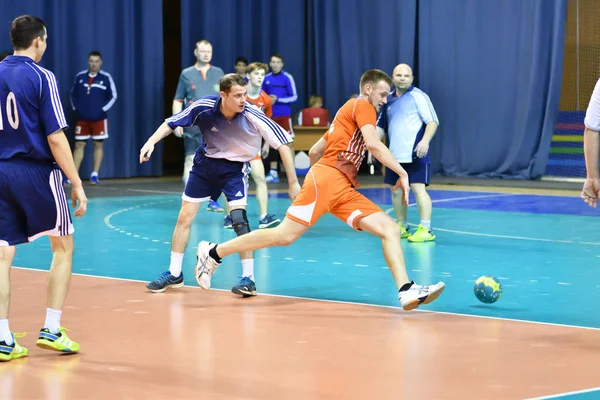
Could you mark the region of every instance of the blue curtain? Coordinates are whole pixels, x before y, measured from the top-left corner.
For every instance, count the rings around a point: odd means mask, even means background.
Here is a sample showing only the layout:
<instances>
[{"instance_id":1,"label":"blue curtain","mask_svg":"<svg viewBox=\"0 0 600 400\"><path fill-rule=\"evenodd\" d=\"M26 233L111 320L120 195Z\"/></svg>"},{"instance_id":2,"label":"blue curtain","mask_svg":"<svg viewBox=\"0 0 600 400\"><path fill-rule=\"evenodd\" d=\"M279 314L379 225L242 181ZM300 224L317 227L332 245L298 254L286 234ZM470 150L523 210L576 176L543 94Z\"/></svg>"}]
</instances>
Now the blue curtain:
<instances>
[{"instance_id":1,"label":"blue curtain","mask_svg":"<svg viewBox=\"0 0 600 400\"><path fill-rule=\"evenodd\" d=\"M484 1L478 0L428 0L419 2L419 54L417 76L420 88L429 94L440 119L439 133L432 143L432 171L446 175L532 179L542 176L547 163L554 124L558 114L561 86L566 13L566 0L520 0Z\"/></svg>"},{"instance_id":2,"label":"blue curtain","mask_svg":"<svg viewBox=\"0 0 600 400\"><path fill-rule=\"evenodd\" d=\"M213 46L212 64L223 69L225 73L234 72L235 57L244 56L251 62L258 61L268 64L271 53L280 53L284 59L284 69L294 77L298 93L298 101L292 105L293 113L305 107L307 96L305 73L306 65L305 36L305 0L267 0L257 1L223 0L216 1L202 0L181 0L182 28L182 59L184 68L195 63L193 52L196 42L203 39L209 40Z\"/></svg>"},{"instance_id":3,"label":"blue curtain","mask_svg":"<svg viewBox=\"0 0 600 400\"><path fill-rule=\"evenodd\" d=\"M74 135L75 117L71 111L69 93L75 74L87 68L87 54L94 49L100 51L103 57L102 68L113 76L119 97L108 115L109 139L105 141L105 153L99 178L143 176L162 174L162 146L158 146L151 162L139 165L139 151L146 140L163 121L163 83L162 0L156 0L52 0L48 1L32 0L2 1L3 11L0 15L0 25L4 32L0 37L0 50L12 50L9 34L10 23L16 17L23 14L37 15L48 25L48 49L41 63L45 67L53 71L57 77L62 100L70 126L67 135L72 139ZM80 174L86 180L92 169L93 146L88 144Z\"/></svg>"},{"instance_id":4,"label":"blue curtain","mask_svg":"<svg viewBox=\"0 0 600 400\"><path fill-rule=\"evenodd\" d=\"M307 0L308 9L307 21L308 25L308 37L307 77L310 91L324 97L325 108L328 108L332 117L340 106L353 94L358 94L360 77L367 69L376 68L381 69L391 75L393 68L401 62L413 65L415 57L417 9L417 0Z\"/></svg>"}]
</instances>

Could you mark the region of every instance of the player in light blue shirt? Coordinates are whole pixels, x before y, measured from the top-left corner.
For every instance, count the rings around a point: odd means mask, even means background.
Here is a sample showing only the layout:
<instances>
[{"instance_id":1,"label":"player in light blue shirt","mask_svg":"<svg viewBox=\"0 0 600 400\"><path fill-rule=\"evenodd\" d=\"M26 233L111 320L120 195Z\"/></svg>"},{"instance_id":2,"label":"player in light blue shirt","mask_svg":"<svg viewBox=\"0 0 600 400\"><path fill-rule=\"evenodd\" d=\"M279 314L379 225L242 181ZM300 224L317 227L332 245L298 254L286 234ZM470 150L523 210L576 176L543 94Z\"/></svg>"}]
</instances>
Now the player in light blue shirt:
<instances>
[{"instance_id":1,"label":"player in light blue shirt","mask_svg":"<svg viewBox=\"0 0 600 400\"><path fill-rule=\"evenodd\" d=\"M420 217L420 223L416 231L411 234L407 226L407 208L402 202L401 196L391 196L398 221L402 231L401 237L413 242L422 242L435 240L435 236L431 230L432 203L425 187L429 185L430 177L429 144L435 134L439 124L439 120L432 104L427 94L412 85L414 79L411 68L405 64L400 64L394 69L392 78L396 89L389 97L387 103L382 109L378 121L378 128L381 138L385 135L389 148L403 168L407 171L411 188L415 194ZM386 170L385 183L393 186L398 178L392 170Z\"/></svg>"},{"instance_id":2,"label":"player in light blue shirt","mask_svg":"<svg viewBox=\"0 0 600 400\"><path fill-rule=\"evenodd\" d=\"M257 155L261 147L263 137L271 147L279 151L288 176L289 194L292 200L296 197L300 189L295 171L293 157L288 144L292 142L292 137L281 127L269 118L257 107L246 101L247 84L243 77L232 73L224 76L220 81L220 95L203 97L184 110L166 120L148 140L140 152L140 162L148 161L156 144L177 128L194 126L199 127L203 135L203 144L196 151L192 168L182 196L182 204L173 235L169 270L162 273L159 278L147 285L148 289L154 292L162 292L169 287L174 288L183 286L182 260L189 238L191 225L202 202L216 199L223 193L228 201L233 228L238 236L250 232L246 211L248 183L250 170L249 161ZM241 253L243 272L242 280L231 290L235 293L247 296L256 295L253 267L254 263L252 251ZM204 289L210 289L210 281L203 281L197 278L199 285Z\"/></svg>"},{"instance_id":3,"label":"player in light blue shirt","mask_svg":"<svg viewBox=\"0 0 600 400\"><path fill-rule=\"evenodd\" d=\"M9 273L16 250L16 245L30 242L42 236L49 236L53 255L49 278L48 305L45 322L36 345L42 348L64 352L79 352L79 344L70 340L60 323L63 305L68 291L71 274L74 244L72 235L74 231L66 195L62 185L63 179L60 167L71 181L73 205L79 200L79 206L75 212L75 216L83 216L86 210L87 200L72 157L69 143L64 133L67 126L56 79L52 72L38 65L46 49L48 34L43 20L33 16L25 15L16 18L11 24L10 35L15 55L9 56L0 63L0 362L27 356L29 351L17 343L9 328L8 319L10 288Z\"/></svg>"}]
</instances>

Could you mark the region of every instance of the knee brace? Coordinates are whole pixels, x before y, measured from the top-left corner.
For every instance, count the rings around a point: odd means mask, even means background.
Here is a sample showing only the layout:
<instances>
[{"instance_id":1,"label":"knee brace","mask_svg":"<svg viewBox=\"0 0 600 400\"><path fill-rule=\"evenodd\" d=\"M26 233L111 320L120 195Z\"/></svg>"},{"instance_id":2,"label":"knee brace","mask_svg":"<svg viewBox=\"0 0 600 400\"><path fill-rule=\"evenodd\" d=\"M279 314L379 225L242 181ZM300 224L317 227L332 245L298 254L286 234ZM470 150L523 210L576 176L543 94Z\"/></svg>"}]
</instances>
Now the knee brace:
<instances>
[{"instance_id":1,"label":"knee brace","mask_svg":"<svg viewBox=\"0 0 600 400\"><path fill-rule=\"evenodd\" d=\"M239 236L249 233L251 231L249 225L247 218L246 210L242 209L235 209L231 210L230 214L232 221L232 226L238 237Z\"/></svg>"}]
</instances>

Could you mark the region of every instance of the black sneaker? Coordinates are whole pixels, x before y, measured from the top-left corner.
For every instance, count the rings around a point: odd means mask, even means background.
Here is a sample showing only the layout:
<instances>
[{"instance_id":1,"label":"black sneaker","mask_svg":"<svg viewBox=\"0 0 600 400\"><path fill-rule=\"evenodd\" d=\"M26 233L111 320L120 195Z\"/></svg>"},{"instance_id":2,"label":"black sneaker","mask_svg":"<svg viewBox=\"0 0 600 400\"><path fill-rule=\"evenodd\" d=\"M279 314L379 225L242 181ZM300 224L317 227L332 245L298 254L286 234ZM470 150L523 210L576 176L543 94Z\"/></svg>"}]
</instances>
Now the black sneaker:
<instances>
[{"instance_id":1,"label":"black sneaker","mask_svg":"<svg viewBox=\"0 0 600 400\"><path fill-rule=\"evenodd\" d=\"M170 271L167 270L161 274L159 278L154 281L149 283L146 287L151 291L157 293L163 292L169 287L174 288L178 288L184 286L184 282L183 273L180 274L178 278L171 275Z\"/></svg>"},{"instance_id":2,"label":"black sneaker","mask_svg":"<svg viewBox=\"0 0 600 400\"><path fill-rule=\"evenodd\" d=\"M231 289L232 293L240 295L244 297L256 296L257 295L255 282L248 277L242 277L242 279Z\"/></svg>"}]
</instances>

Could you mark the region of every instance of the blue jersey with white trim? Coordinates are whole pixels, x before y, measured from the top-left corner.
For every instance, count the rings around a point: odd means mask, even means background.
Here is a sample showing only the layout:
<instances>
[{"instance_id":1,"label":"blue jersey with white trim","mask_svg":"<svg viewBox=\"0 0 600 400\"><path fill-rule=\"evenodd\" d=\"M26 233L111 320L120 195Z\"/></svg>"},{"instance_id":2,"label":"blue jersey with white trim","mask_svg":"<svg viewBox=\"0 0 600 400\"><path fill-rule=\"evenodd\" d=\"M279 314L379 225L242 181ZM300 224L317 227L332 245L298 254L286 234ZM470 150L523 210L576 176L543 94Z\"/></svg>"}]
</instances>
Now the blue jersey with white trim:
<instances>
[{"instance_id":1,"label":"blue jersey with white trim","mask_svg":"<svg viewBox=\"0 0 600 400\"><path fill-rule=\"evenodd\" d=\"M70 94L71 106L77 113L79 120L88 121L98 121L106 119L108 110L113 106L117 98L117 90L112 76L104 70L100 70L97 74L93 75L88 70L84 70L76 75Z\"/></svg>"},{"instance_id":2,"label":"blue jersey with white trim","mask_svg":"<svg viewBox=\"0 0 600 400\"><path fill-rule=\"evenodd\" d=\"M56 78L52 72L40 66L29 57L21 56L9 56L0 63L0 160L22 159L49 162L55 162L47 140L47 136L60 130L68 127L59 94Z\"/></svg>"},{"instance_id":3,"label":"blue jersey with white trim","mask_svg":"<svg viewBox=\"0 0 600 400\"><path fill-rule=\"evenodd\" d=\"M243 111L230 120L226 119L219 109L221 100L219 96L205 96L192 104L186 109L165 120L170 128L198 126L202 133L204 150L207 157L224 159L243 162L249 161L258 154L261 146L261 138L265 139L273 148L277 149L282 145L292 143L292 138L287 131L265 115L259 108L247 101Z\"/></svg>"}]
</instances>

